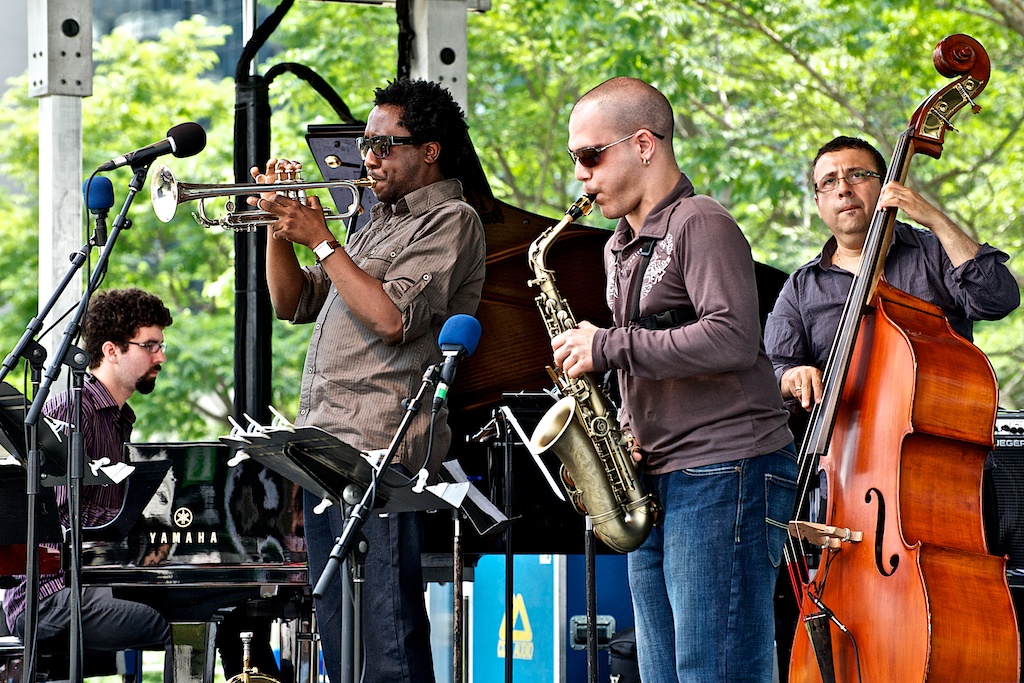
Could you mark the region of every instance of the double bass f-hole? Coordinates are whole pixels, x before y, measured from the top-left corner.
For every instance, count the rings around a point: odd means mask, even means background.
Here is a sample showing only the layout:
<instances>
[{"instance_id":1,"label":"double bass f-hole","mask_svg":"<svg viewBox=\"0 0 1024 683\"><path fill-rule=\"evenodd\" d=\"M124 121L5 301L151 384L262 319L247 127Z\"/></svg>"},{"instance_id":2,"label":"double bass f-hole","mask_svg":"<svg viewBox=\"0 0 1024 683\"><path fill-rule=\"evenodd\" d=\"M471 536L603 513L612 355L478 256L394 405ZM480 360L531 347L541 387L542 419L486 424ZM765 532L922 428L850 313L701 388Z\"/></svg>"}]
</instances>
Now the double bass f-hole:
<instances>
[{"instance_id":1,"label":"double bass f-hole","mask_svg":"<svg viewBox=\"0 0 1024 683\"><path fill-rule=\"evenodd\" d=\"M889 561L891 569L887 570L883 565L883 548L885 536L885 522L886 512L885 499L881 491L876 488L870 488L865 496L865 502L870 504L873 496L877 498L876 528L874 549L876 566L880 574L887 577L892 575L895 571L899 563L899 556L895 554L891 555Z\"/></svg>"}]
</instances>

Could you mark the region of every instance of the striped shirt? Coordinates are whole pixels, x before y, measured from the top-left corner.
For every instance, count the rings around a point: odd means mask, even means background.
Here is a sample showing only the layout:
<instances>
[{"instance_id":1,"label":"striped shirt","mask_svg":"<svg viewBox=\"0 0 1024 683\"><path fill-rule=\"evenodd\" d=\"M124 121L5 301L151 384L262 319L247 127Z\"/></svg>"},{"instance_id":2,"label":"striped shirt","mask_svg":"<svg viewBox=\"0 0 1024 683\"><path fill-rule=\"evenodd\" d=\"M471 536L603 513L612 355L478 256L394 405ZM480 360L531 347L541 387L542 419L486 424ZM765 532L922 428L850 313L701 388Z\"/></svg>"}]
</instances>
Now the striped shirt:
<instances>
[{"instance_id":1,"label":"striped shirt","mask_svg":"<svg viewBox=\"0 0 1024 683\"><path fill-rule=\"evenodd\" d=\"M82 393L82 432L84 453L89 461L105 457L112 463L121 462L123 444L130 440L135 414L127 404L119 408L104 385L91 374L87 374ZM113 519L121 508L125 484L102 486L82 486L82 527L98 526ZM42 411L54 426L58 434L68 435L73 408L70 393L62 393L48 400ZM25 607L25 583L23 578L17 586L6 591L3 602L9 629L14 633L15 623ZM53 595L65 587L63 573L40 575L40 599ZM54 491L58 506L58 513L62 526L66 529L69 525L67 501L68 493L66 486L47 489Z\"/></svg>"},{"instance_id":2,"label":"striped shirt","mask_svg":"<svg viewBox=\"0 0 1024 683\"><path fill-rule=\"evenodd\" d=\"M376 204L372 209L372 221L346 244L345 250L360 268L382 282L385 291L403 316L403 340L391 347L354 318L321 265L304 268L306 278L293 323L314 323L304 368L297 425L318 426L358 450L387 449L403 417L402 399L416 395L425 369L442 358L436 341L444 321L453 314L473 314L478 306L484 281L485 253L483 225L475 210L461 199L462 187L458 180L444 180L413 191L394 205ZM430 409L420 411L411 424L395 460L414 472L424 466ZM447 452L451 437L444 410L438 415L429 471L435 473Z\"/></svg>"}]
</instances>

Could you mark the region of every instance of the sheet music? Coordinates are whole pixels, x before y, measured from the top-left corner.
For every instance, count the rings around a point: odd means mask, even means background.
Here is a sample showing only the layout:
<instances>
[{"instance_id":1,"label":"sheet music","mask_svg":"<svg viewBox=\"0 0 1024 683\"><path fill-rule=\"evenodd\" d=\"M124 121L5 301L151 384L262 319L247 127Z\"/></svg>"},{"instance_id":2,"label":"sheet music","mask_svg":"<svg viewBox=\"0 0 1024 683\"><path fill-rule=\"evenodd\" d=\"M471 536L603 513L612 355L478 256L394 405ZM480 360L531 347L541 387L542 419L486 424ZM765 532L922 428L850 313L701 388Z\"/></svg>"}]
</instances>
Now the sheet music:
<instances>
[{"instance_id":1,"label":"sheet music","mask_svg":"<svg viewBox=\"0 0 1024 683\"><path fill-rule=\"evenodd\" d=\"M567 502L560 487L556 484L546 466L540 458L539 453L535 452L528 437L512 413L510 408L506 405L501 405L499 409L513 427L543 475L549 486L558 499L563 502Z\"/></svg>"}]
</instances>

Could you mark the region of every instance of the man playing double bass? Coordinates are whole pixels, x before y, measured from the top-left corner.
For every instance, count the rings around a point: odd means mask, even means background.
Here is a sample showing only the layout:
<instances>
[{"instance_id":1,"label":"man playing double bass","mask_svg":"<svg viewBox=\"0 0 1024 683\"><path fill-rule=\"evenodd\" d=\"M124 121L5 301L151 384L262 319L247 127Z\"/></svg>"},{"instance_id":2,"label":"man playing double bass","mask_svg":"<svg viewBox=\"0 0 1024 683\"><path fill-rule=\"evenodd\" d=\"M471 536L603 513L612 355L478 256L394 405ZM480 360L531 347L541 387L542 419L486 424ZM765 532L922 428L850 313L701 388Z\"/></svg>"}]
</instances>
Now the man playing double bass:
<instances>
[{"instance_id":1,"label":"man playing double bass","mask_svg":"<svg viewBox=\"0 0 1024 683\"><path fill-rule=\"evenodd\" d=\"M813 163L814 198L819 215L832 234L819 255L796 270L785 284L765 325L765 346L787 405L808 411L822 398L822 373L838 329L843 307L861 262L861 253L873 214L876 209L899 209L927 230L897 222L884 267L884 278L894 287L941 308L955 332L973 341L973 321L1002 319L1020 304L1020 291L1005 264L1009 255L986 244L981 245L914 191L895 181L882 186L887 167L881 153L862 139L840 136L821 147Z\"/></svg>"},{"instance_id":2,"label":"man playing double bass","mask_svg":"<svg viewBox=\"0 0 1024 683\"><path fill-rule=\"evenodd\" d=\"M895 181L882 186L886 173L886 162L877 150L862 139L840 136L821 147L812 165L814 196L819 216L833 234L819 254L795 271L786 282L765 325L765 347L788 408L794 413L793 430L822 399L822 377L848 295L861 265L861 255L875 209L897 208L927 230L896 222L884 269L885 279L893 286L941 308L955 332L972 341L974 320L999 320L1020 305L1019 289L1005 265L1008 255L986 244L980 245L951 220L915 192ZM789 600L775 603L781 671L785 671L796 613L789 614ZM992 479L985 476L985 524L991 540L996 523ZM780 580L777 596L789 593Z\"/></svg>"}]
</instances>

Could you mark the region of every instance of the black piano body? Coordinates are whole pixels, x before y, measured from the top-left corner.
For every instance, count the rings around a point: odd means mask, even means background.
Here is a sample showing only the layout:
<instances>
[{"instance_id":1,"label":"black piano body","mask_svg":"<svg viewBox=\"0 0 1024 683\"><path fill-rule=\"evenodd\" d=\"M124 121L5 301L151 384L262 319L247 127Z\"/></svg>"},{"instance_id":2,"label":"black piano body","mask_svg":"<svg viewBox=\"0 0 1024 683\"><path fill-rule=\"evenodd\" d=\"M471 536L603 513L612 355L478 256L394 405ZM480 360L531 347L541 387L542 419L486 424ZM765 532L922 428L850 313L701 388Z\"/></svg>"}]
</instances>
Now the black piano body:
<instances>
[{"instance_id":1,"label":"black piano body","mask_svg":"<svg viewBox=\"0 0 1024 683\"><path fill-rule=\"evenodd\" d=\"M129 478L125 504L118 518L103 528L83 531L82 585L110 586L117 596L155 606L172 624L177 669L185 680L212 680L216 626L224 620L244 624L250 617L277 618L296 624L291 643L282 642L282 658L292 664L308 656L308 639L311 605L302 522L301 488L251 461L229 466L230 449L219 443L141 443L125 445L125 460L138 468ZM230 631L222 635L237 639L238 634Z\"/></svg>"}]
</instances>

